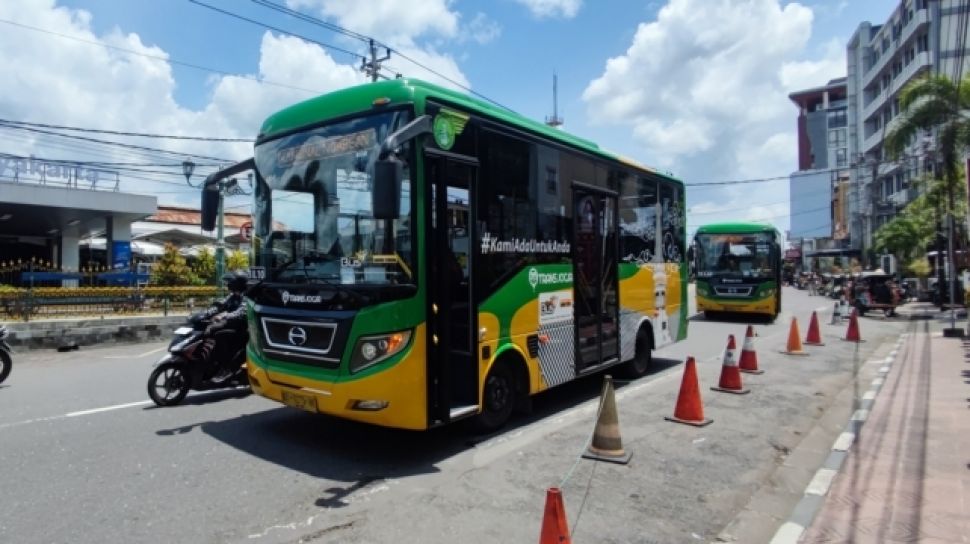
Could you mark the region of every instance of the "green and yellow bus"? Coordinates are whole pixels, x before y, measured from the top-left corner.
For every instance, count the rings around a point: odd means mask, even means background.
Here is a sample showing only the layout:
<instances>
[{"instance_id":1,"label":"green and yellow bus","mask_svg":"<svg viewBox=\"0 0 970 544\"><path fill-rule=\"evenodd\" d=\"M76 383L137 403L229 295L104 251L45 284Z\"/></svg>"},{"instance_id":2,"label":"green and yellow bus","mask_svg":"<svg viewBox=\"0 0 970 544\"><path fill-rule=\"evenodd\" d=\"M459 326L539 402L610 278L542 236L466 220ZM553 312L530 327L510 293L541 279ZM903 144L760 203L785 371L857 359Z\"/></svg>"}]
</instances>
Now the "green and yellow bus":
<instances>
[{"instance_id":1,"label":"green and yellow bus","mask_svg":"<svg viewBox=\"0 0 970 544\"><path fill-rule=\"evenodd\" d=\"M209 176L203 196L204 221L214 222L216 182L249 169L255 170L251 280L259 280L248 293L250 340L247 363L251 385L257 394L301 409L389 427L423 429L474 416L485 430L499 427L534 394L620 363L629 376L643 375L651 364L651 350L687 337L685 191L681 181L608 153L595 144L460 93L421 81L400 79L344 89L300 103L269 116L258 135L253 158Z\"/></svg>"},{"instance_id":2,"label":"green and yellow bus","mask_svg":"<svg viewBox=\"0 0 970 544\"><path fill-rule=\"evenodd\" d=\"M759 314L775 320L781 309L781 293L782 254L780 234L773 225L755 223L734 222L704 225L695 232L694 243L697 311L710 315L720 312L731 312Z\"/></svg>"}]
</instances>

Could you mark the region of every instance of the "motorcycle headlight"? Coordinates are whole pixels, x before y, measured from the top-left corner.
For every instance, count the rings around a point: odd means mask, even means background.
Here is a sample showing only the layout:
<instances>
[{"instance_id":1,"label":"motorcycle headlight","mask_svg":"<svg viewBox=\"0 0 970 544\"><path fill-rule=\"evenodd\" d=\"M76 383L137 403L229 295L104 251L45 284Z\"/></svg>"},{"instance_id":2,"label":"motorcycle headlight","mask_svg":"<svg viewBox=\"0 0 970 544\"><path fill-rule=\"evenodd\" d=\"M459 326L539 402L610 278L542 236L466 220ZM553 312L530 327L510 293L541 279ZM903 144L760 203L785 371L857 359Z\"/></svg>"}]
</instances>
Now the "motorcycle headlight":
<instances>
[{"instance_id":1,"label":"motorcycle headlight","mask_svg":"<svg viewBox=\"0 0 970 544\"><path fill-rule=\"evenodd\" d=\"M350 369L352 373L357 372L381 362L403 350L408 344L412 334L411 329L387 334L361 337L357 342L351 358Z\"/></svg>"}]
</instances>

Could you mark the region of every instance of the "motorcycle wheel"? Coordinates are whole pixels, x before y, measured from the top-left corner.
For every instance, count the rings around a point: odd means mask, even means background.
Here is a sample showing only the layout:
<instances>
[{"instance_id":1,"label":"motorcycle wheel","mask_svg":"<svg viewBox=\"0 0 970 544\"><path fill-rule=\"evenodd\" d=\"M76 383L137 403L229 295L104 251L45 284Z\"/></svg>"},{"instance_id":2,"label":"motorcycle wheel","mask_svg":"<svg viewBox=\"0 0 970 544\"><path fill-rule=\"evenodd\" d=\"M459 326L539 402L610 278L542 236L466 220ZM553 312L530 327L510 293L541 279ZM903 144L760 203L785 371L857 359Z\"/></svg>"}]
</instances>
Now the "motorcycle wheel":
<instances>
[{"instance_id":1,"label":"motorcycle wheel","mask_svg":"<svg viewBox=\"0 0 970 544\"><path fill-rule=\"evenodd\" d=\"M170 362L158 366L152 372L148 381L148 393L152 401L160 407L178 405L188 394L190 387L190 382L184 365Z\"/></svg>"},{"instance_id":2,"label":"motorcycle wheel","mask_svg":"<svg viewBox=\"0 0 970 544\"><path fill-rule=\"evenodd\" d=\"M0 383L3 383L4 381L9 375L12 369L12 360L9 354L5 350L0 349Z\"/></svg>"}]
</instances>

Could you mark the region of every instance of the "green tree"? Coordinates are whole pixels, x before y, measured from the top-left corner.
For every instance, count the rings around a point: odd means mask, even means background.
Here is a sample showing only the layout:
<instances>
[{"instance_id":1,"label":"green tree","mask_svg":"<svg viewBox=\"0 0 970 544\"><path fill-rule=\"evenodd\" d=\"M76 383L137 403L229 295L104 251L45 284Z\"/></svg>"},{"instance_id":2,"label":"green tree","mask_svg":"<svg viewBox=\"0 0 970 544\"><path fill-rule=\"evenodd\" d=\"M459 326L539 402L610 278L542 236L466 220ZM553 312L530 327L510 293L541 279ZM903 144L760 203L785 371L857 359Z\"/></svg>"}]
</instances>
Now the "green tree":
<instances>
[{"instance_id":1,"label":"green tree","mask_svg":"<svg viewBox=\"0 0 970 544\"><path fill-rule=\"evenodd\" d=\"M901 114L894 128L886 135L885 148L890 158L896 158L924 131L931 131L936 139L935 149L942 162L941 192L945 194L945 201L936 200L938 217L943 210L955 224L957 209L957 200L964 188L960 180L960 159L963 152L970 148L970 76L958 85L943 75L929 75L909 83L900 94L900 103ZM955 265L955 251L950 254L951 264ZM932 185L927 192L935 190ZM953 241L956 246L964 246Z\"/></svg>"},{"instance_id":2,"label":"green tree","mask_svg":"<svg viewBox=\"0 0 970 544\"><path fill-rule=\"evenodd\" d=\"M903 264L909 264L925 247L924 240L926 235L920 232L918 222L909 214L903 213L881 227L874 233L874 245L876 249L894 254Z\"/></svg>"},{"instance_id":3,"label":"green tree","mask_svg":"<svg viewBox=\"0 0 970 544\"><path fill-rule=\"evenodd\" d=\"M200 280L202 284L209 285L213 285L217 282L215 276L216 264L214 254L209 248L205 247L199 251L192 269L195 276Z\"/></svg>"},{"instance_id":4,"label":"green tree","mask_svg":"<svg viewBox=\"0 0 970 544\"><path fill-rule=\"evenodd\" d=\"M153 270L151 279L152 283L159 285L170 286L189 285L195 283L195 276L183 257L172 243L166 243L162 257L159 260Z\"/></svg>"},{"instance_id":5,"label":"green tree","mask_svg":"<svg viewBox=\"0 0 970 544\"><path fill-rule=\"evenodd\" d=\"M248 253L239 250L235 250L228 253L226 257L226 271L232 272L237 271L246 271L249 267L249 258Z\"/></svg>"}]
</instances>

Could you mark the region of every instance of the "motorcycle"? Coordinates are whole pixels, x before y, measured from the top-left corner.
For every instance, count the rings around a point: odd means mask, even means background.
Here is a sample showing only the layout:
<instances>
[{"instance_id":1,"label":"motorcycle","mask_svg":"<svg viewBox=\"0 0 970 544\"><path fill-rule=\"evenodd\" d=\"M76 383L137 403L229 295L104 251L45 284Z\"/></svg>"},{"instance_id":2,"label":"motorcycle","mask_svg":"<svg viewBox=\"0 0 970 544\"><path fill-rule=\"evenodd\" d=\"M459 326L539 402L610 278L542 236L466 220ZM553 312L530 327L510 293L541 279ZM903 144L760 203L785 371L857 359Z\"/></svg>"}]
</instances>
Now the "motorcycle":
<instances>
[{"instance_id":1,"label":"motorcycle","mask_svg":"<svg viewBox=\"0 0 970 544\"><path fill-rule=\"evenodd\" d=\"M2 383L9 375L12 369L11 349L6 339L9 334L9 332L5 326L0 325L0 383Z\"/></svg>"},{"instance_id":2,"label":"motorcycle","mask_svg":"<svg viewBox=\"0 0 970 544\"><path fill-rule=\"evenodd\" d=\"M215 361L205 363L193 356L205 340L205 331L211 320L203 318L201 314L195 314L189 318L186 325L175 330L168 351L156 364L148 379L148 395L157 406L174 406L183 401L190 390L201 391L249 386L245 364L246 350L246 342L241 342L241 347L231 354L231 368L235 369L230 376L223 379L216 379L220 365ZM249 336L247 332L242 331L237 334Z\"/></svg>"}]
</instances>

